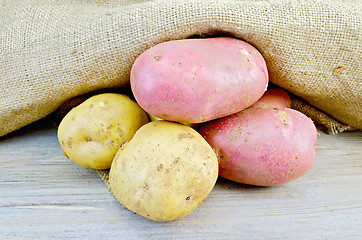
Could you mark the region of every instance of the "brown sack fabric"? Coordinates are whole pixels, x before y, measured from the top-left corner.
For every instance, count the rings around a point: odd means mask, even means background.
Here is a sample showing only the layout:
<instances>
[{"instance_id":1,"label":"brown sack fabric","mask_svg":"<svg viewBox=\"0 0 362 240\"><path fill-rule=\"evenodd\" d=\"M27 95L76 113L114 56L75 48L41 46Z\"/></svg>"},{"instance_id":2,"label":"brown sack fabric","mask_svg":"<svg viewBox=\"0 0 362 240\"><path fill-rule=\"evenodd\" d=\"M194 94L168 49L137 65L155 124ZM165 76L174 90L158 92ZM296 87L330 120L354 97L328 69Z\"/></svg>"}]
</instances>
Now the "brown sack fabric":
<instances>
[{"instance_id":1,"label":"brown sack fabric","mask_svg":"<svg viewBox=\"0 0 362 240\"><path fill-rule=\"evenodd\" d=\"M0 137L48 115L58 108L63 102L75 96L105 88L119 87L128 83L130 69L136 57L146 49L160 42L191 37L196 35L205 36L223 33L246 41L258 48L265 58L269 69L270 81L293 93L323 112L327 118L332 117L345 127L340 129L362 129L362 63L361 59L362 31L361 25L362 5L359 0L352 1L318 0L309 1L297 0L249 0L239 1L227 0L219 1L166 0L162 1L52 0L45 1L25 0L0 0Z\"/></svg>"}]
</instances>

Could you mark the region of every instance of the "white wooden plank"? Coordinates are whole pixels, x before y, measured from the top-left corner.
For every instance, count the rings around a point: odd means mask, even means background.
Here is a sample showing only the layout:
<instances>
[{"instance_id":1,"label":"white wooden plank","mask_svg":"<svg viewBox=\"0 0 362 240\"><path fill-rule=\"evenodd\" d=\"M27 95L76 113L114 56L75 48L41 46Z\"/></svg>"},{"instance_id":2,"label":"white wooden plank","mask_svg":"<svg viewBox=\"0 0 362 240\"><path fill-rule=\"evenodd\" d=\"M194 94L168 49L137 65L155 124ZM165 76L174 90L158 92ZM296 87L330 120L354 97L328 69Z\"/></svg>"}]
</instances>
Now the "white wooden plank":
<instances>
[{"instance_id":1,"label":"white wooden plank","mask_svg":"<svg viewBox=\"0 0 362 240\"><path fill-rule=\"evenodd\" d=\"M117 203L95 171L81 167L66 159L57 141L55 129L43 121L0 140L0 239L64 239L68 238L91 239L263 239L362 239L362 132L344 133L332 136L320 133L316 148L317 152L317 161L311 171L301 178L280 187L254 187L236 183L220 178L208 198L192 213L184 219L166 223L153 222L130 212Z\"/></svg>"}]
</instances>

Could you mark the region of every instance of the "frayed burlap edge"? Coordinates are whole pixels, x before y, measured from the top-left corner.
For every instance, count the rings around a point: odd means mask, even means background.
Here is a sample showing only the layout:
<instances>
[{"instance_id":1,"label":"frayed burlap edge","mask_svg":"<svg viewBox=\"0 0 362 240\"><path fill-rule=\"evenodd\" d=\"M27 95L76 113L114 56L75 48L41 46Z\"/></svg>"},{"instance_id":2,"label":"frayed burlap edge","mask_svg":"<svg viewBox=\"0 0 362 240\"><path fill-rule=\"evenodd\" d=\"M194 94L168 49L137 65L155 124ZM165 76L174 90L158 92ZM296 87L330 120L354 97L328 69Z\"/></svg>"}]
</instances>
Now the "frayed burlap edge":
<instances>
[{"instance_id":1,"label":"frayed burlap edge","mask_svg":"<svg viewBox=\"0 0 362 240\"><path fill-rule=\"evenodd\" d=\"M346 131L351 131L356 130L356 129L348 125L343 124L337 121L336 120L325 113L317 109L305 102L301 99L296 97L292 97L292 101L291 108L303 113L304 114L311 118L315 124L317 128L329 134L335 134L340 133Z\"/></svg>"},{"instance_id":2,"label":"frayed burlap edge","mask_svg":"<svg viewBox=\"0 0 362 240\"><path fill-rule=\"evenodd\" d=\"M99 175L106 185L110 192L112 192L111 189L109 181L109 174L110 170L108 169L104 169L106 170L97 170L98 175Z\"/></svg>"},{"instance_id":3,"label":"frayed burlap edge","mask_svg":"<svg viewBox=\"0 0 362 240\"><path fill-rule=\"evenodd\" d=\"M341 123L322 111L312 106L306 102L302 99L290 93L292 101L291 108L301 112L312 119L317 128L329 134L337 134L346 131L352 131L357 130L351 126ZM89 93L72 98L64 102L56 111L49 115L55 126L57 126L65 115L72 109L90 97L97 94L106 93L110 92L115 93L124 94L134 99L134 98L128 85L120 88L104 89L98 91Z\"/></svg>"}]
</instances>

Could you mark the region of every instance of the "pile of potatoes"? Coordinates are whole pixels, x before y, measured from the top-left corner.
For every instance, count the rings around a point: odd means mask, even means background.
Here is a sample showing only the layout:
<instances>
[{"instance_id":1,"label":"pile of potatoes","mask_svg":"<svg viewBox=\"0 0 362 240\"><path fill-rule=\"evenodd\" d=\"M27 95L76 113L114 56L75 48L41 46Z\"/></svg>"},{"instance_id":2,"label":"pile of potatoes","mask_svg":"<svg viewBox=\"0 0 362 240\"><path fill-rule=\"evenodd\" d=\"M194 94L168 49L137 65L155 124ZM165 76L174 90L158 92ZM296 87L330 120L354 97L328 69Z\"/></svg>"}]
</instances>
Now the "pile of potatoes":
<instances>
[{"instance_id":1,"label":"pile of potatoes","mask_svg":"<svg viewBox=\"0 0 362 240\"><path fill-rule=\"evenodd\" d=\"M315 145L317 138L317 131L312 121L301 113L290 108L290 97L284 90L276 88L268 88L268 70L262 55L250 44L234 38L223 37L219 38L189 39L165 42L148 49L137 58L130 73L130 84L135 101L128 96L112 93L95 95L70 111L61 121L58 131L58 138L65 155L78 164L93 169L110 169L110 187L117 200L126 208L149 219L157 221L169 221L185 217L204 201L213 188L219 176L241 183L262 186L276 186L286 183L303 175L311 168L315 160Z\"/></svg>"}]
</instances>

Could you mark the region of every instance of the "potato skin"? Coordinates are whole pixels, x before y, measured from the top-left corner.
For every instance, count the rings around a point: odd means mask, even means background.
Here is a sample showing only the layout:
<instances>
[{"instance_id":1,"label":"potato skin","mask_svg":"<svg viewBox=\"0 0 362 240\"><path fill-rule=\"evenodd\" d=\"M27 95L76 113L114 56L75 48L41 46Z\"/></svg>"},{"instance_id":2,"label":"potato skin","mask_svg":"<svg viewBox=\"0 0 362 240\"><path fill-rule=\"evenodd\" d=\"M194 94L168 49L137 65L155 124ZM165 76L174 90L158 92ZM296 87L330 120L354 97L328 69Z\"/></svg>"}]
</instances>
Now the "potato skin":
<instances>
[{"instance_id":1,"label":"potato skin","mask_svg":"<svg viewBox=\"0 0 362 240\"><path fill-rule=\"evenodd\" d=\"M158 120L149 123L140 128L131 140L122 148L118 152L115 158L110 171L110 185L112 192L118 201L129 210L149 219L156 221L170 221L184 217L194 210L208 195L215 185L218 175L218 167L217 158L212 149L199 133L190 127L182 124Z\"/></svg>"},{"instance_id":2,"label":"potato skin","mask_svg":"<svg viewBox=\"0 0 362 240\"><path fill-rule=\"evenodd\" d=\"M170 41L156 45L142 53L136 60L131 70L131 87L137 102L149 113L162 119L186 123L200 123L232 114L248 107L260 98L267 88L268 82L268 73L265 61L260 53L251 45L238 39L223 37L221 38L189 39Z\"/></svg>"},{"instance_id":3,"label":"potato skin","mask_svg":"<svg viewBox=\"0 0 362 240\"><path fill-rule=\"evenodd\" d=\"M312 166L315 160L315 151L314 147L317 139L317 131L312 121L302 113L288 108L283 109L271 108L250 108L227 117L210 122L201 128L200 132L213 148L218 156L219 162L219 175L223 177L237 182L254 185L265 186L274 186L284 184L301 176L307 172Z\"/></svg>"},{"instance_id":4,"label":"potato skin","mask_svg":"<svg viewBox=\"0 0 362 240\"><path fill-rule=\"evenodd\" d=\"M196 130L198 129L199 125L198 123L188 123L178 122L187 126L189 126ZM150 121L163 120L165 120L160 118L159 118L153 115L148 113L148 114Z\"/></svg>"},{"instance_id":5,"label":"potato skin","mask_svg":"<svg viewBox=\"0 0 362 240\"><path fill-rule=\"evenodd\" d=\"M290 108L291 106L291 99L288 93L288 92L281 88L269 88L258 101L251 106L252 107L262 108L266 107L277 108Z\"/></svg>"},{"instance_id":6,"label":"potato skin","mask_svg":"<svg viewBox=\"0 0 362 240\"><path fill-rule=\"evenodd\" d=\"M148 122L148 117L146 112L135 102L127 96L114 93L105 93L91 97L73 109L64 117L59 126L58 131L58 139L63 150L66 156L76 163L82 166L94 169L107 169L111 167L111 163L121 144L131 139L136 131L143 125Z\"/></svg>"}]
</instances>

